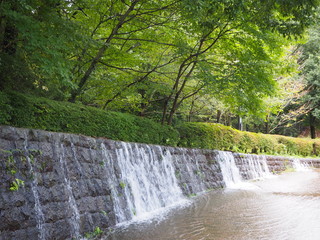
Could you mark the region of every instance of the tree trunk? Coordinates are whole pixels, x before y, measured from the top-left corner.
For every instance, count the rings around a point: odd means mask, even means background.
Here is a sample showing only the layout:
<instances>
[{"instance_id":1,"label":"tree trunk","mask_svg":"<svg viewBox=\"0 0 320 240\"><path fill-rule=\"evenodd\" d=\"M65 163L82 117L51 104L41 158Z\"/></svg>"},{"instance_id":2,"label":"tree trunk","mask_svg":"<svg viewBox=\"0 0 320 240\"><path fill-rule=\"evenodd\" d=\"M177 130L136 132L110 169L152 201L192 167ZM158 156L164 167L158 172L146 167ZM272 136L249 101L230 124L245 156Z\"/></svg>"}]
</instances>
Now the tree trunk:
<instances>
[{"instance_id":1,"label":"tree trunk","mask_svg":"<svg viewBox=\"0 0 320 240\"><path fill-rule=\"evenodd\" d=\"M238 130L243 131L243 123L242 118L239 114L238 116Z\"/></svg>"},{"instance_id":2,"label":"tree trunk","mask_svg":"<svg viewBox=\"0 0 320 240\"><path fill-rule=\"evenodd\" d=\"M221 110L217 110L217 118L216 123L220 123L222 113Z\"/></svg>"},{"instance_id":3,"label":"tree trunk","mask_svg":"<svg viewBox=\"0 0 320 240\"><path fill-rule=\"evenodd\" d=\"M269 113L266 117L265 126L265 133L268 134L269 134L270 130L269 119Z\"/></svg>"},{"instance_id":4,"label":"tree trunk","mask_svg":"<svg viewBox=\"0 0 320 240\"><path fill-rule=\"evenodd\" d=\"M96 67L97 64L103 56L107 49L109 48L111 40L113 39L115 35L117 35L119 30L123 25L124 24L126 19L129 15L135 8L135 5L140 1L138 0L134 0L126 12L120 17L119 21L110 34L104 43L102 47L101 47L96 55L92 60L88 68L80 80L77 87L71 94L71 96L69 100L71 102L75 102L76 98L81 92L84 86L88 80L92 73Z\"/></svg>"},{"instance_id":5,"label":"tree trunk","mask_svg":"<svg viewBox=\"0 0 320 240\"><path fill-rule=\"evenodd\" d=\"M163 106L163 111L162 115L161 124L164 125L166 121L167 111L169 99L167 99L169 98L165 99Z\"/></svg>"},{"instance_id":6,"label":"tree trunk","mask_svg":"<svg viewBox=\"0 0 320 240\"><path fill-rule=\"evenodd\" d=\"M231 116L229 112L226 117L226 124L225 125L227 126L231 126Z\"/></svg>"},{"instance_id":7,"label":"tree trunk","mask_svg":"<svg viewBox=\"0 0 320 240\"><path fill-rule=\"evenodd\" d=\"M315 139L316 138L316 134L315 121L316 120L314 116L313 117L312 112L310 112L309 115L309 121L310 131L311 139Z\"/></svg>"},{"instance_id":8,"label":"tree trunk","mask_svg":"<svg viewBox=\"0 0 320 240\"><path fill-rule=\"evenodd\" d=\"M193 113L194 103L195 105L195 100L193 100L191 104L191 105L188 116L187 121L190 122L191 122L191 118Z\"/></svg>"},{"instance_id":9,"label":"tree trunk","mask_svg":"<svg viewBox=\"0 0 320 240\"><path fill-rule=\"evenodd\" d=\"M9 55L13 55L16 53L17 47L17 43L18 31L15 25L10 22L10 20L8 21L7 17L1 16L0 21L0 27L1 33L0 31L1 37L0 36L1 42L1 47L0 51L1 51ZM13 2L10 10L15 11L16 11L18 6L17 3Z\"/></svg>"}]
</instances>

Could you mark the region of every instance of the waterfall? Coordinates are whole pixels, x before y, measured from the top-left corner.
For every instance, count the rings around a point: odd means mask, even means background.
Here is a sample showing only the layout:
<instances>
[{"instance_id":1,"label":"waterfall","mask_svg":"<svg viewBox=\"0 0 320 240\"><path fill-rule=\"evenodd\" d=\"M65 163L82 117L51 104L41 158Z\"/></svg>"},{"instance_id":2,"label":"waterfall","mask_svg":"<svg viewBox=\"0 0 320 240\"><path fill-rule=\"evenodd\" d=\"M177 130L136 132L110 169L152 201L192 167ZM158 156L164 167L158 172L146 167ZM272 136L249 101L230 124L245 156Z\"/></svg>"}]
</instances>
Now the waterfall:
<instances>
[{"instance_id":1,"label":"waterfall","mask_svg":"<svg viewBox=\"0 0 320 240\"><path fill-rule=\"evenodd\" d=\"M116 161L112 161L105 144L101 145L105 166L108 170L108 177L112 186L111 191L116 217L118 223L145 216L154 211L180 202L184 199L181 189L178 185L172 160L172 156L169 151L159 146L141 146L137 144L121 142L115 152Z\"/></svg>"},{"instance_id":2,"label":"waterfall","mask_svg":"<svg viewBox=\"0 0 320 240\"><path fill-rule=\"evenodd\" d=\"M119 192L118 194L117 188L115 188L113 184L117 182L117 178L115 173L115 169L113 165L114 161L112 161L111 156L102 142L100 146L101 147L102 153L102 161L103 161L106 173L105 174L107 181L111 191L111 195L113 200L113 207L116 214L116 222L118 223L125 220L126 219L124 211L124 207L123 209L120 204L120 199L116 196L119 196Z\"/></svg>"},{"instance_id":3,"label":"waterfall","mask_svg":"<svg viewBox=\"0 0 320 240\"><path fill-rule=\"evenodd\" d=\"M266 156L262 155L256 155L246 154L244 159L243 157L242 160L244 168L244 170L247 179L255 179L264 178L270 176L271 176L267 163Z\"/></svg>"},{"instance_id":4,"label":"waterfall","mask_svg":"<svg viewBox=\"0 0 320 240\"><path fill-rule=\"evenodd\" d=\"M287 157L255 155L205 149L182 148L115 141L102 138L94 138L69 134L48 132L40 130L24 129L2 126L0 130L0 156L2 160L0 166L0 180L4 187L0 190L2 204L1 215L3 221L0 225L0 239L19 239L23 238L38 239L63 239L80 238L81 234L100 229L127 224L137 220L146 220L152 217L163 218L173 208L186 205L191 202L189 198L212 189L225 187L239 189L252 189L253 184L244 180L262 178L270 175L269 169L276 173L280 173L288 167L293 167L299 171L303 171L310 167L320 167L320 159L296 159ZM25 189L21 188L16 192L9 188L19 179L25 183ZM16 223L21 220L21 224Z\"/></svg>"},{"instance_id":5,"label":"waterfall","mask_svg":"<svg viewBox=\"0 0 320 240\"><path fill-rule=\"evenodd\" d=\"M248 183L243 182L243 179L249 180L253 179L257 179L266 177L271 176L271 174L268 167L267 162L266 156L260 155L256 155L246 154L240 155L241 162L236 163L236 160L231 152L218 151L217 159L218 158L223 178L227 188L238 188L251 189L255 186Z\"/></svg>"},{"instance_id":6,"label":"waterfall","mask_svg":"<svg viewBox=\"0 0 320 240\"><path fill-rule=\"evenodd\" d=\"M297 159L292 159L292 164L293 168L297 171L308 171L310 170L310 166L306 163L303 163L301 160Z\"/></svg>"},{"instance_id":7,"label":"waterfall","mask_svg":"<svg viewBox=\"0 0 320 240\"><path fill-rule=\"evenodd\" d=\"M225 183L227 188L233 188L238 184L242 182L242 179L238 168L235 163L235 159L232 153L230 152L218 151L218 155L217 156L220 166L223 177Z\"/></svg>"},{"instance_id":8,"label":"waterfall","mask_svg":"<svg viewBox=\"0 0 320 240\"><path fill-rule=\"evenodd\" d=\"M33 162L30 158L28 152L29 152L27 148L27 136L25 136L25 138L24 149L26 153L26 157L29 167L29 173L31 177L32 175L31 189L33 194L34 200L34 207L36 215L37 227L39 231L39 238L40 240L44 240L46 235L45 234L45 230L43 226L45 222L45 220L40 201L38 191L38 182L36 173L34 170L32 163Z\"/></svg>"},{"instance_id":9,"label":"waterfall","mask_svg":"<svg viewBox=\"0 0 320 240\"><path fill-rule=\"evenodd\" d=\"M59 155L59 159L61 170L61 172L63 176L64 184L66 188L68 197L68 203L70 208L72 212L72 215L70 221L70 225L72 226L73 230L73 237L77 237L76 238L80 236L80 215L79 211L77 207L76 201L73 194L73 190L70 181L69 176L69 172L66 160L65 152L65 148L61 142L60 149L61 155ZM75 157L74 155L74 160L76 160Z\"/></svg>"}]
</instances>

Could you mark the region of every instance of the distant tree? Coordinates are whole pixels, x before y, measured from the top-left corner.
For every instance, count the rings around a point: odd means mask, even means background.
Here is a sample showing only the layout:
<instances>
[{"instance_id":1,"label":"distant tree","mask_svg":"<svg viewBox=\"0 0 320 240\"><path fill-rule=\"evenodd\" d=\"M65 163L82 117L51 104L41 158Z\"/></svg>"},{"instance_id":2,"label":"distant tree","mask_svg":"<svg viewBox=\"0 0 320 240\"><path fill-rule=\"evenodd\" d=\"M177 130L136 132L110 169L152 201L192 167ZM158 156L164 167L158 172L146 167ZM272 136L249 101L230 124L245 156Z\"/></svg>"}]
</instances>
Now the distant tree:
<instances>
[{"instance_id":1,"label":"distant tree","mask_svg":"<svg viewBox=\"0 0 320 240\"><path fill-rule=\"evenodd\" d=\"M320 116L320 29L319 25L315 25L310 29L309 34L309 40L302 47L302 53L300 61L301 67L301 77L304 79L306 86L304 90L304 95L301 100L300 109L302 108L305 109L305 116L309 122L311 138L316 138L316 125L319 124Z\"/></svg>"},{"instance_id":2,"label":"distant tree","mask_svg":"<svg viewBox=\"0 0 320 240\"><path fill-rule=\"evenodd\" d=\"M281 47L280 35L284 37L289 37L301 35L306 27L310 24L317 1L266 1L243 1L239 0L229 1L199 0L201 1L185 0L181 2L182 16L192 24L184 27L194 36L186 42L185 55L178 67L178 71L174 79L171 91L164 102L162 122L172 123L173 115L184 100L196 94L201 90L206 88L220 96L235 109L239 109L239 116L245 112L257 112L261 108L262 98L272 93L274 88L274 67L279 56ZM195 78L199 83L193 91L187 94L183 91Z\"/></svg>"}]
</instances>

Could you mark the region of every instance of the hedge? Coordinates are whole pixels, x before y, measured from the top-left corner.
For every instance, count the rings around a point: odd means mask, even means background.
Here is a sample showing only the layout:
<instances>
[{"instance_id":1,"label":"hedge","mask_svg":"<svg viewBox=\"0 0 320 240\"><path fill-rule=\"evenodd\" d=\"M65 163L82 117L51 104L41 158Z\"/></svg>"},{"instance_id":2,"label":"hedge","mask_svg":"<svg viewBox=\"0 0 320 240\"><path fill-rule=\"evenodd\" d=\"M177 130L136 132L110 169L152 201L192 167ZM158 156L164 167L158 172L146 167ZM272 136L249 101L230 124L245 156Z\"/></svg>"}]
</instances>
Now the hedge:
<instances>
[{"instance_id":1,"label":"hedge","mask_svg":"<svg viewBox=\"0 0 320 240\"><path fill-rule=\"evenodd\" d=\"M176 127L180 134L180 140L177 146L185 147L215 149L233 151L247 153L257 153L281 155L294 155L307 157L308 156L316 156L320 155L320 140L316 140L290 137L283 136L248 132L240 131L224 125L211 123L183 123Z\"/></svg>"},{"instance_id":2,"label":"hedge","mask_svg":"<svg viewBox=\"0 0 320 240\"><path fill-rule=\"evenodd\" d=\"M288 137L277 135L273 135L240 131L220 124L206 123L182 123L174 128L169 126L163 126L149 119L139 117L128 114L116 112L106 111L92 107L66 102L60 102L14 92L6 93L0 91L0 124L5 125L9 125L17 127L42 129L50 131L82 134L95 137L103 137L116 140L185 147L210 149L225 150L247 153L307 156L316 156L320 155L320 140L316 140Z\"/></svg>"},{"instance_id":3,"label":"hedge","mask_svg":"<svg viewBox=\"0 0 320 240\"><path fill-rule=\"evenodd\" d=\"M66 102L60 102L13 92L8 93L0 92L0 124L5 125L9 125L17 127L42 129L50 131L74 133L97 137L104 137L115 140L119 140L131 142L136 142L176 146L179 139L179 135L177 131L169 126L163 126L149 119L138 117L128 114L116 112L106 111L92 107Z\"/></svg>"}]
</instances>

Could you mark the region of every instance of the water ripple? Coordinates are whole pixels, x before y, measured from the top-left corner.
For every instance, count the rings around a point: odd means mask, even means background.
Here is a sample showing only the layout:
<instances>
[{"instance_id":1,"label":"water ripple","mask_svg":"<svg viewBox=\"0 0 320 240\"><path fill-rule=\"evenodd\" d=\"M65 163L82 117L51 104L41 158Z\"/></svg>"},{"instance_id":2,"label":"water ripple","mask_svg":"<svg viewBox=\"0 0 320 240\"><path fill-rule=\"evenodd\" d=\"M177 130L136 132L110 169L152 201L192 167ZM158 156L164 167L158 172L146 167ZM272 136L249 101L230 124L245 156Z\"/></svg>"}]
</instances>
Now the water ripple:
<instances>
[{"instance_id":1,"label":"water ripple","mask_svg":"<svg viewBox=\"0 0 320 240\"><path fill-rule=\"evenodd\" d=\"M102 239L112 240L149 240L319 240L320 232L320 172L299 172L285 174L278 177L252 183L257 186L257 190L247 190L239 189L214 191L202 195L192 199L192 203L188 206L184 208L171 211L166 218L158 221L154 220L144 224L137 224L133 223L125 228L119 229L111 236Z\"/></svg>"}]
</instances>

